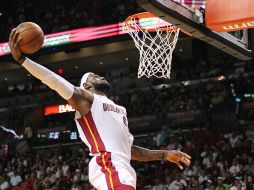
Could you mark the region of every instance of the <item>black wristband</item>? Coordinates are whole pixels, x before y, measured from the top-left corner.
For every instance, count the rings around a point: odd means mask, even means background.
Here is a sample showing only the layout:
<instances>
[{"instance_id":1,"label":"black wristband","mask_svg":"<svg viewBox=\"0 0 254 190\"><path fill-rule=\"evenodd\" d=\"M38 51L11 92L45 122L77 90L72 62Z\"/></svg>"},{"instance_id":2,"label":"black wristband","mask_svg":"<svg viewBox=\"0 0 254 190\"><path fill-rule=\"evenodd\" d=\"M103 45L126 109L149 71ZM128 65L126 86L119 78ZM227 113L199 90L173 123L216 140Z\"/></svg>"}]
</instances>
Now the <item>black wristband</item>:
<instances>
[{"instance_id":1,"label":"black wristband","mask_svg":"<svg viewBox=\"0 0 254 190\"><path fill-rule=\"evenodd\" d=\"M21 56L17 62L21 64L23 64L26 58L25 56L21 55Z\"/></svg>"}]
</instances>

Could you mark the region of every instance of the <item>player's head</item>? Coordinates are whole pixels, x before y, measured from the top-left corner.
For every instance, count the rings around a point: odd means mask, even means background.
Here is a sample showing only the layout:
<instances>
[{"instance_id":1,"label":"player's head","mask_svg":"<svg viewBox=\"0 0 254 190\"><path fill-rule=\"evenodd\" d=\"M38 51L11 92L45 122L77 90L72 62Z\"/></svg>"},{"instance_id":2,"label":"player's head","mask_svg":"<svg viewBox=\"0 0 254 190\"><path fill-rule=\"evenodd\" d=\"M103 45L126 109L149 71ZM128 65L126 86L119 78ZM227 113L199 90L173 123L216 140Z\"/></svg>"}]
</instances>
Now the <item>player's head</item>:
<instances>
[{"instance_id":1,"label":"player's head","mask_svg":"<svg viewBox=\"0 0 254 190\"><path fill-rule=\"evenodd\" d=\"M90 91L95 91L100 92L105 94L110 90L111 86L107 80L105 80L105 78L93 73L89 72L89 73L84 74L81 80L80 87L84 87L86 89Z\"/></svg>"}]
</instances>

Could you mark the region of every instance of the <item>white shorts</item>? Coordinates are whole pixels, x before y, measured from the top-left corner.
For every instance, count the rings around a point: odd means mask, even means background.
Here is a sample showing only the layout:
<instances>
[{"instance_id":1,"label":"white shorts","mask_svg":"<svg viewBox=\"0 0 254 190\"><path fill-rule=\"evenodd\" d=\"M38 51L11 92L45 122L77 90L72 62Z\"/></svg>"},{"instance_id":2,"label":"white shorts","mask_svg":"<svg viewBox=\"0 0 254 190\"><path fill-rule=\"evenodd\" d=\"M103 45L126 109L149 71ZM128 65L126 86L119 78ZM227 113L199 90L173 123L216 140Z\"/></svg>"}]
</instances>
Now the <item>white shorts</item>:
<instances>
[{"instance_id":1,"label":"white shorts","mask_svg":"<svg viewBox=\"0 0 254 190\"><path fill-rule=\"evenodd\" d=\"M131 166L129 161L121 156L112 153L106 152L105 153L101 153L97 155L92 158L89 164L89 180L92 185L98 190L135 190L136 188L136 175L135 171Z\"/></svg>"}]
</instances>

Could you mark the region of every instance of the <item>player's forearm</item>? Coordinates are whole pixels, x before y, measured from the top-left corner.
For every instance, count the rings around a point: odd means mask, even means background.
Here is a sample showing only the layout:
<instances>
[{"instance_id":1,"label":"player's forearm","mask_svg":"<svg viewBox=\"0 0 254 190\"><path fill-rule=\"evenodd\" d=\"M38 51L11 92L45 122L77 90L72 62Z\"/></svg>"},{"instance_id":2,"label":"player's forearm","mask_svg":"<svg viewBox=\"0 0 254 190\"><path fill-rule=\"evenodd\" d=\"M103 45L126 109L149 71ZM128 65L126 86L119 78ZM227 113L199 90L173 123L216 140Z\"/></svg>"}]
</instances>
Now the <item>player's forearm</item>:
<instances>
[{"instance_id":1,"label":"player's forearm","mask_svg":"<svg viewBox=\"0 0 254 190\"><path fill-rule=\"evenodd\" d=\"M133 145L131 151L132 156L131 158L132 160L141 161L149 161L162 160L166 159L164 157L165 151L159 150L151 150L147 149L137 146Z\"/></svg>"},{"instance_id":2,"label":"player's forearm","mask_svg":"<svg viewBox=\"0 0 254 190\"><path fill-rule=\"evenodd\" d=\"M32 75L40 80L49 87L57 92L61 96L65 99L67 100L71 98L74 92L74 86L63 78L53 72L41 65L40 65L33 61L27 58L26 58L22 64L22 66L28 70Z\"/></svg>"}]
</instances>

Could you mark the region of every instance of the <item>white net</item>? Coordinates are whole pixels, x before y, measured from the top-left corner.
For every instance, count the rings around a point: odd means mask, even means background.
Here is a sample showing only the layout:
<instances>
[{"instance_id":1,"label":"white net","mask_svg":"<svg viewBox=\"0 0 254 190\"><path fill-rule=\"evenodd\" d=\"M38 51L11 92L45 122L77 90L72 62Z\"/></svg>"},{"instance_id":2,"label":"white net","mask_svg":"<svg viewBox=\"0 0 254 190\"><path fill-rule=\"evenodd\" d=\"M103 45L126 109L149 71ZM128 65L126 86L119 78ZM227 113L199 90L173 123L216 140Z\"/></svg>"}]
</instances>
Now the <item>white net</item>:
<instances>
[{"instance_id":1,"label":"white net","mask_svg":"<svg viewBox=\"0 0 254 190\"><path fill-rule=\"evenodd\" d=\"M150 28L145 29L140 27L140 24L138 24L134 16L130 21L126 22L125 25L126 29L133 39L135 43L135 45L138 49L140 53L140 62L138 72L138 78L145 76L149 78L153 76L159 78L170 78L171 67L172 55L176 45L179 35L180 29L172 25L167 26L162 29L158 27L153 29L155 30L152 34Z\"/></svg>"}]
</instances>

